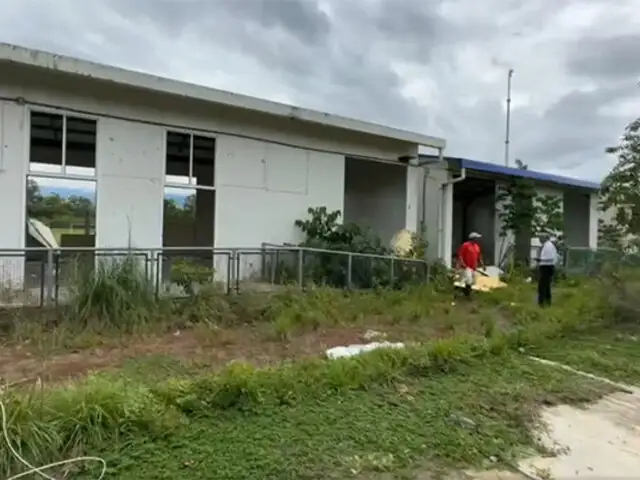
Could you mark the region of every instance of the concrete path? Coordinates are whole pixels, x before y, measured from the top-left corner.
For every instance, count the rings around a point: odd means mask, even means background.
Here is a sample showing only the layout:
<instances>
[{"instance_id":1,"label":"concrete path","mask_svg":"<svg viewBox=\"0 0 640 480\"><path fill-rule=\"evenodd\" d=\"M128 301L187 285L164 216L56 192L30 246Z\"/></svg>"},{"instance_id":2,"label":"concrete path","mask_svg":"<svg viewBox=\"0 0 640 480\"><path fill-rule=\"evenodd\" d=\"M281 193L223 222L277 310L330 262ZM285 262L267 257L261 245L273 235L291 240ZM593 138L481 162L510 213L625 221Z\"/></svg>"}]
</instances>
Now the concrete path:
<instances>
[{"instance_id":1,"label":"concrete path","mask_svg":"<svg viewBox=\"0 0 640 480\"><path fill-rule=\"evenodd\" d=\"M541 457L528 459L520 463L520 468L531 476L543 479L548 478L559 480L563 479L626 478L637 478L640 474L640 389L629 388L633 393L618 393L605 397L600 401L584 409L564 405L546 409L542 413L542 417L548 429L542 437L543 444L559 452L557 456L545 458Z\"/></svg>"}]
</instances>

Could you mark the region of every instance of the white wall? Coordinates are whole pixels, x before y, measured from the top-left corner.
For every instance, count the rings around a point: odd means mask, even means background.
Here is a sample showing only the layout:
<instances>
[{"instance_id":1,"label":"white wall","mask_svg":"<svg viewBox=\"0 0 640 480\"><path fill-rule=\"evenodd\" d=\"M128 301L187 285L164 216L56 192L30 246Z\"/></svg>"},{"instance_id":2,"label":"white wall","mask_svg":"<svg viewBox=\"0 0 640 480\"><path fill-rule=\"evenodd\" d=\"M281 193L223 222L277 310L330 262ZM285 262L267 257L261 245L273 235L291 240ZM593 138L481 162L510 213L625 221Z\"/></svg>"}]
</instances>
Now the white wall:
<instances>
[{"instance_id":1,"label":"white wall","mask_svg":"<svg viewBox=\"0 0 640 480\"><path fill-rule=\"evenodd\" d=\"M421 186L423 172L421 167L409 166L406 169L406 193L405 208L406 212L405 217L405 224L404 228L412 232L418 232L419 228L419 207L421 192Z\"/></svg>"},{"instance_id":2,"label":"white wall","mask_svg":"<svg viewBox=\"0 0 640 480\"><path fill-rule=\"evenodd\" d=\"M26 120L26 108L13 103L0 100L0 191L3 198L0 214L2 228L0 228L0 249L15 249L22 248L25 244L25 229L26 169L27 165L25 161L27 146L24 134L24 127ZM0 288L13 288L22 283L24 272L24 256L0 256Z\"/></svg>"},{"instance_id":3,"label":"white wall","mask_svg":"<svg viewBox=\"0 0 640 480\"><path fill-rule=\"evenodd\" d=\"M299 241L301 236L293 221L307 217L307 207L323 205L330 209L344 210L344 155L396 161L399 156L417 154L417 146L403 142L314 125L159 94L53 74L43 78L41 73L18 69L0 80L0 99L23 99L26 107L9 100L2 102L3 163L6 169L0 176L0 190L12 207L1 212L4 228L0 235L0 248L22 248L24 244L25 178L28 163L27 144L30 129L24 118L28 109L51 109L61 113L72 111L98 118L96 173L97 180L96 247L161 247L165 134L166 130L184 130L216 136L216 186L215 243L217 247L259 246L262 241L277 243ZM410 226L415 223L415 204L403 192L402 222ZM405 168L402 181L406 190L411 190L417 172Z\"/></svg>"},{"instance_id":4,"label":"white wall","mask_svg":"<svg viewBox=\"0 0 640 480\"><path fill-rule=\"evenodd\" d=\"M440 242L440 237L447 227L449 230L449 237L451 236L452 222L441 216L441 207L449 208L452 216L452 189L445 189L444 192L442 186L449 178L449 176L446 164L434 165L419 169L423 172L419 179L420 191L420 202L418 211L419 217L419 228L424 228L424 233L427 244L427 258L431 261L435 261L443 257L443 249L447 247ZM424 217L424 226L420 225Z\"/></svg>"},{"instance_id":5,"label":"white wall","mask_svg":"<svg viewBox=\"0 0 640 480\"><path fill-rule=\"evenodd\" d=\"M314 152L272 144L226 136L219 136L217 142L216 169L216 219L215 236L216 246L221 248L240 247L260 247L261 242L277 243L296 242L302 239L300 231L294 224L295 219L306 219L308 207L325 206L330 210L343 210L344 156Z\"/></svg>"},{"instance_id":6,"label":"white wall","mask_svg":"<svg viewBox=\"0 0 640 480\"><path fill-rule=\"evenodd\" d=\"M164 163L165 137L164 130L157 126L106 118L101 118L98 123L98 130L96 170L97 171L96 248L120 248L124 247L143 248L160 248L162 244L163 206L164 190Z\"/></svg>"},{"instance_id":7,"label":"white wall","mask_svg":"<svg viewBox=\"0 0 640 480\"><path fill-rule=\"evenodd\" d=\"M259 248L262 242L277 244L288 243L297 243L303 239L302 233L294 224L295 220L308 218L307 208L311 207L326 206L329 211L338 210L343 211L344 187L344 156L322 153L222 135L217 141L216 170L216 200L215 245L220 248L246 247ZM240 278L249 278L260 269L261 255L244 254L240 259ZM219 279L226 275L226 260L220 256L216 263Z\"/></svg>"}]
</instances>

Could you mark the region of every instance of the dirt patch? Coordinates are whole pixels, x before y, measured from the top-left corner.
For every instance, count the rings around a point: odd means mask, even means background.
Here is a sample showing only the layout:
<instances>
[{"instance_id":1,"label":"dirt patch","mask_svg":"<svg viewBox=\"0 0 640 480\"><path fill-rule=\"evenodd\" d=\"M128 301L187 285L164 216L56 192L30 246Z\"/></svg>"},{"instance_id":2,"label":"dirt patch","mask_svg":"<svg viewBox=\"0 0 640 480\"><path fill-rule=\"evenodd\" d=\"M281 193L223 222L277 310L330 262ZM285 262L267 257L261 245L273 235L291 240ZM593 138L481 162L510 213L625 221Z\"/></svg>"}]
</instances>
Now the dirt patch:
<instances>
[{"instance_id":1,"label":"dirt patch","mask_svg":"<svg viewBox=\"0 0 640 480\"><path fill-rule=\"evenodd\" d=\"M39 377L44 381L57 381L84 375L90 372L118 368L128 361L149 356L166 356L182 361L202 363L213 368L222 366L233 360L245 361L258 365L265 365L289 359L323 355L326 349L336 346L367 341L364 337L367 329L362 327L325 329L302 334L285 341L275 339L263 326L232 329L208 330L196 328L143 339L131 340L118 344L50 355L45 355L27 346L0 347L0 377L3 381L12 382Z\"/></svg>"}]
</instances>

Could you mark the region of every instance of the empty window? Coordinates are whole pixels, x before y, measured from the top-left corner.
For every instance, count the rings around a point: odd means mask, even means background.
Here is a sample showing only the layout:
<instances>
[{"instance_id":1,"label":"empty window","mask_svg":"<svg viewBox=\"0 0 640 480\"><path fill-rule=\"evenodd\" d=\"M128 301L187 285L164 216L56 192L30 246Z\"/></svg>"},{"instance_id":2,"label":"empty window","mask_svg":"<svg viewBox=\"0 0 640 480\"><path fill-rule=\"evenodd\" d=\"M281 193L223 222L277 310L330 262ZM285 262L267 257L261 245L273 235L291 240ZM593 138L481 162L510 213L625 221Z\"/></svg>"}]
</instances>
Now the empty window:
<instances>
[{"instance_id":1,"label":"empty window","mask_svg":"<svg viewBox=\"0 0 640 480\"><path fill-rule=\"evenodd\" d=\"M167 135L166 152L166 176L165 181L166 185L187 186L214 189L215 139L187 133L169 131Z\"/></svg>"},{"instance_id":2,"label":"empty window","mask_svg":"<svg viewBox=\"0 0 640 480\"><path fill-rule=\"evenodd\" d=\"M31 115L30 148L30 172L59 174L66 176L95 176L97 124L95 120L53 113L33 111Z\"/></svg>"},{"instance_id":3,"label":"empty window","mask_svg":"<svg viewBox=\"0 0 640 480\"><path fill-rule=\"evenodd\" d=\"M167 281L172 282L173 265L177 262L186 262L209 270L213 267L214 257L212 249L214 245L215 203L214 171L215 167L215 139L187 133L168 132L166 142L166 165L163 225L163 243L164 247L187 248L185 251L167 250L164 255L162 277Z\"/></svg>"}]
</instances>

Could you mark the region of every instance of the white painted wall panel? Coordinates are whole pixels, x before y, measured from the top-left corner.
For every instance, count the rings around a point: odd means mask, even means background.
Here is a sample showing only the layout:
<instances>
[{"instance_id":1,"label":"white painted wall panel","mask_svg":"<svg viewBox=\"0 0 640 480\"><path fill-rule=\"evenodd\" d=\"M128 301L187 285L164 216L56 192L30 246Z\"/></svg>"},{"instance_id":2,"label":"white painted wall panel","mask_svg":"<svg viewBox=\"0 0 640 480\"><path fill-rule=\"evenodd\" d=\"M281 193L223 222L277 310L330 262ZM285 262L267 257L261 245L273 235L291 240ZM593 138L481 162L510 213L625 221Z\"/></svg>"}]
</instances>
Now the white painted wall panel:
<instances>
[{"instance_id":1,"label":"white painted wall panel","mask_svg":"<svg viewBox=\"0 0 640 480\"><path fill-rule=\"evenodd\" d=\"M103 118L98 121L97 162L97 224L96 244L97 248L121 248L130 246L140 248L159 248L162 244L162 215L164 191L163 180L164 170L165 133L163 128L151 125L113 119Z\"/></svg>"},{"instance_id":2,"label":"white painted wall panel","mask_svg":"<svg viewBox=\"0 0 640 480\"><path fill-rule=\"evenodd\" d=\"M266 149L266 168L267 190L274 192L293 193L295 194L306 195L308 191L309 161L310 152L274 144L267 144Z\"/></svg>"},{"instance_id":3,"label":"white painted wall panel","mask_svg":"<svg viewBox=\"0 0 640 480\"><path fill-rule=\"evenodd\" d=\"M216 207L216 246L220 248L243 247L259 247L262 242L279 243L300 241L302 236L294 224L295 220L308 217L306 212L309 207L326 206L330 210L343 209L344 157L339 155L325 154L290 148L285 153L278 149L278 166L281 185L296 185L298 192L287 192L272 190L266 181L261 188L256 188L256 176L248 183L243 178L248 169L260 167L264 160L268 171L271 157L269 149L265 149L266 155L262 158L251 153L257 150L255 142L247 141L248 155L244 149L245 144L232 137L220 136L217 140L216 176L218 180ZM244 157L243 168L234 168L234 158ZM281 163L283 158L288 159L290 169L286 169ZM306 189L299 188L307 177L309 183ZM248 162L247 158L253 158L253 166ZM305 171L301 172L301 165L306 165Z\"/></svg>"},{"instance_id":4,"label":"white painted wall panel","mask_svg":"<svg viewBox=\"0 0 640 480\"><path fill-rule=\"evenodd\" d=\"M26 123L26 108L13 103L0 101L0 190L3 200L3 205L0 209L0 216L2 228L0 228L0 249L19 249L25 246L26 182L27 160L28 156L25 127ZM24 273L24 260L23 256L7 257L0 257L0 287L9 288L17 288L22 285Z\"/></svg>"},{"instance_id":5,"label":"white painted wall panel","mask_svg":"<svg viewBox=\"0 0 640 480\"><path fill-rule=\"evenodd\" d=\"M427 241L427 258L431 261L435 261L442 258L442 253L443 245L440 241L444 226L444 221L441 210L443 206L444 197L442 187L443 183L447 181L449 176L446 165L432 165L423 170L426 176L426 180L421 176L420 183L424 182L424 191L421 183L420 189L424 197L421 201L420 214L420 219L424 218L424 225L419 226L422 228ZM453 215L453 207L451 207L451 215Z\"/></svg>"},{"instance_id":6,"label":"white painted wall panel","mask_svg":"<svg viewBox=\"0 0 640 480\"><path fill-rule=\"evenodd\" d=\"M263 189L266 185L266 143L264 142L228 136L223 136L222 149L219 139L216 144L216 152L215 175L217 187L234 187ZM242 172L241 176L237 172Z\"/></svg>"}]
</instances>

